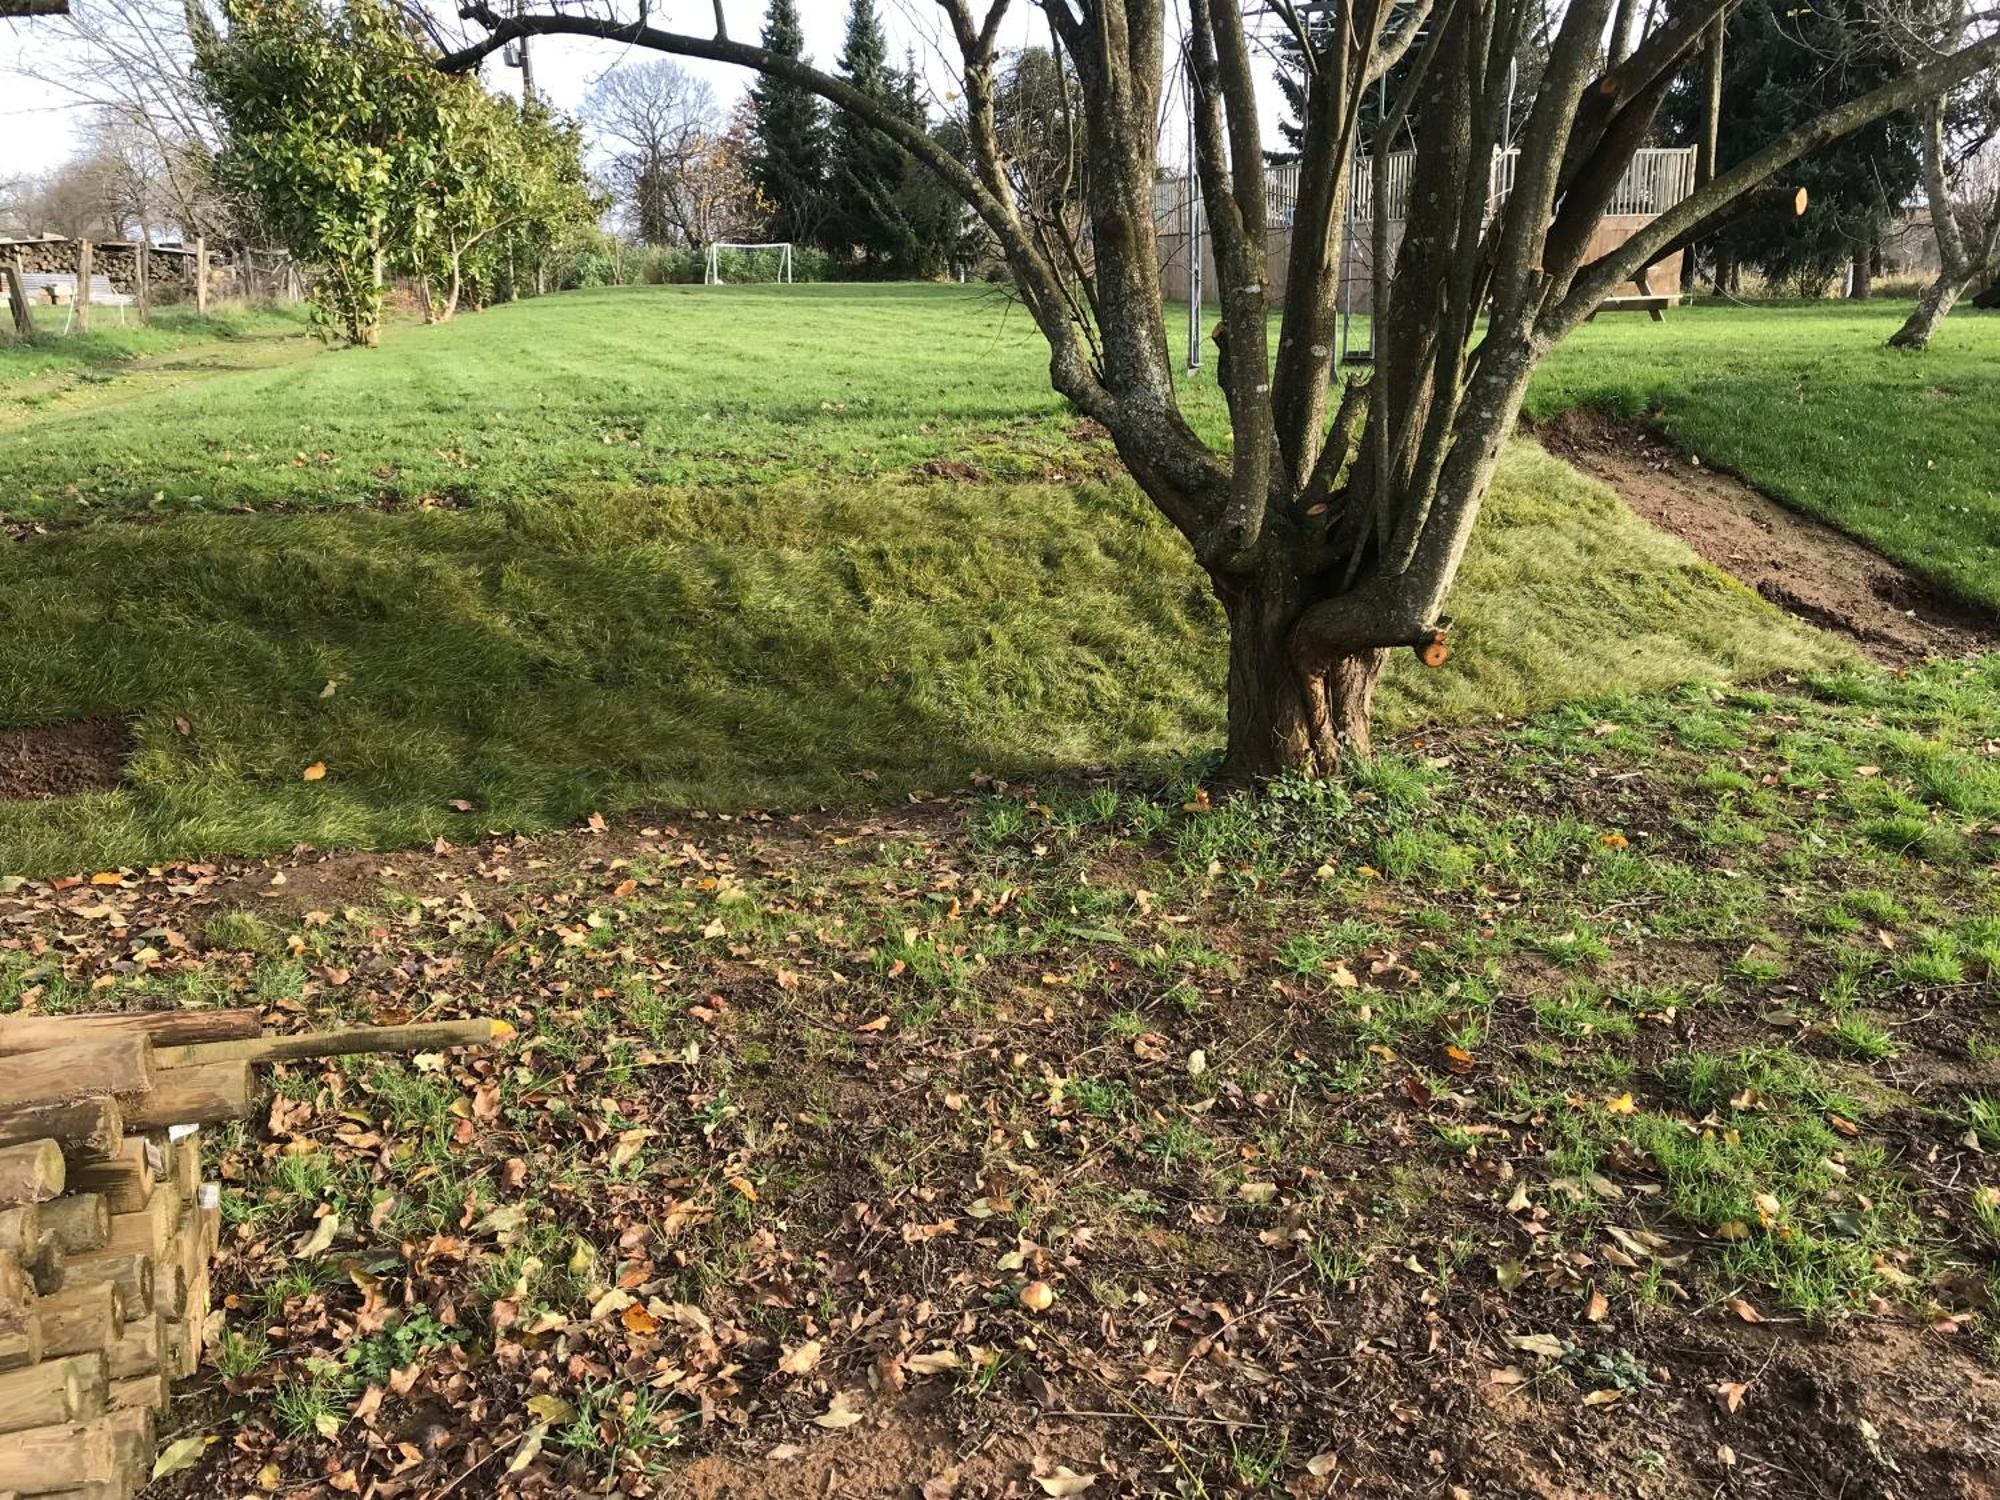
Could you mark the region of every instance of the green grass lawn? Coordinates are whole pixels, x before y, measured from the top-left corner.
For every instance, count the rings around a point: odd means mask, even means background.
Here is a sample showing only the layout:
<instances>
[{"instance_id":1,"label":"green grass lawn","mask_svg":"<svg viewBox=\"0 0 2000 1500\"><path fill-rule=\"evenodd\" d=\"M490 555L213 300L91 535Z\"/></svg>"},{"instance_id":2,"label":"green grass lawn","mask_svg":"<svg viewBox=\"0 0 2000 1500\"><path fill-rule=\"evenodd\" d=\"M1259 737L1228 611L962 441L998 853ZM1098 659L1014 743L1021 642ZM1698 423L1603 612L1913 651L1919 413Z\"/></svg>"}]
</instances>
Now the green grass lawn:
<instances>
[{"instance_id":1,"label":"green grass lawn","mask_svg":"<svg viewBox=\"0 0 2000 1500\"><path fill-rule=\"evenodd\" d=\"M1908 306L1886 302L1858 306L1834 302L1745 308L1709 304L1673 312L1660 326L1630 318L1605 318L1580 330L1543 368L1530 394L1529 411L1544 414L1584 403L1655 421L1684 449L1744 475L1766 491L1865 540L1899 562L1971 601L2000 609L2000 314L1963 309L1948 320L1930 350L1918 354L1884 347Z\"/></svg>"},{"instance_id":2,"label":"green grass lawn","mask_svg":"<svg viewBox=\"0 0 2000 1500\"><path fill-rule=\"evenodd\" d=\"M0 429L28 419L43 419L69 406L85 406L101 411L110 403L189 380L296 360L319 349L304 308L224 305L205 317L179 305L161 308L143 325L132 315L123 323L101 312L90 334L64 333L62 309L37 309L38 338L32 343L0 341ZM22 497L14 496L4 503L11 512Z\"/></svg>"},{"instance_id":3,"label":"green grass lawn","mask_svg":"<svg viewBox=\"0 0 2000 1500\"><path fill-rule=\"evenodd\" d=\"M629 804L833 803L996 773L1191 756L1214 746L1221 722L1220 616L1178 540L1048 391L1041 346L1018 311L988 289L803 287L795 289L626 288L499 307L439 329L398 328L377 353L334 351L131 397L77 398L0 431L0 519L49 529L0 553L0 725L128 716L138 744L127 787L105 794L0 806L0 869L55 869L206 851L391 843L491 827L535 827ZM1448 672L1396 663L1384 710L1391 725L1524 711L1582 694L1827 664L1841 655L1632 518L1603 492L1525 443L1510 455L1454 608L1460 645ZM1194 398L1205 422L1220 412L1206 380Z\"/></svg>"}]
</instances>

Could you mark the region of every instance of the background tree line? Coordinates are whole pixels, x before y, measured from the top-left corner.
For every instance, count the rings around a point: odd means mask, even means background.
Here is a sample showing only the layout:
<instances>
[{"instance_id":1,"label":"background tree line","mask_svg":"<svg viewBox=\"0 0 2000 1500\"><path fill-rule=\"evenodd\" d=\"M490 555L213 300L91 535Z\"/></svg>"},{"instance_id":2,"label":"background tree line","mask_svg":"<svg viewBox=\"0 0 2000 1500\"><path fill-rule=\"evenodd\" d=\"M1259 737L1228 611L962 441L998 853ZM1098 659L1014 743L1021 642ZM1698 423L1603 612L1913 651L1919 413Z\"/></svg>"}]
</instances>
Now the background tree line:
<instances>
[{"instance_id":1,"label":"background tree line","mask_svg":"<svg viewBox=\"0 0 2000 1500\"><path fill-rule=\"evenodd\" d=\"M723 112L708 85L675 61L664 59L618 68L599 82L584 105L583 117L609 158L606 174L625 230L646 246L698 248L714 240L777 240L820 251L831 274L881 278L933 278L983 258L987 241L963 206L904 145L851 111L830 108L812 91L777 77L761 77L733 112ZM1011 58L1001 88L1003 117L1013 122L1017 170L1037 203L1077 202L1077 133L1062 117L1074 97L1049 51L1029 48ZM956 159L970 160L963 123L952 117L932 121L914 56L894 62L875 0L852 0L836 74L902 123L923 132ZM804 36L795 0L770 0L761 29L761 45L778 55L804 60Z\"/></svg>"}]
</instances>

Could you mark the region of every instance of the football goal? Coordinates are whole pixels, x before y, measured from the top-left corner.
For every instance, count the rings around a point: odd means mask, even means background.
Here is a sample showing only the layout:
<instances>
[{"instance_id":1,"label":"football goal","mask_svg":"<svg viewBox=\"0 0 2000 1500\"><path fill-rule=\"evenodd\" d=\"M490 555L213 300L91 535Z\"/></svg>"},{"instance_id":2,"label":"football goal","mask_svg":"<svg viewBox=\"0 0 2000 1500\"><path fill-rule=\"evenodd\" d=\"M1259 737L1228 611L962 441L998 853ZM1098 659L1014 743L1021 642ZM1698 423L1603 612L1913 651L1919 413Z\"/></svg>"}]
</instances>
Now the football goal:
<instances>
[{"instance_id":1,"label":"football goal","mask_svg":"<svg viewBox=\"0 0 2000 1500\"><path fill-rule=\"evenodd\" d=\"M791 242L753 243L712 242L707 248L704 285L724 285L725 272L741 281L772 279L781 285L793 282L793 246Z\"/></svg>"}]
</instances>

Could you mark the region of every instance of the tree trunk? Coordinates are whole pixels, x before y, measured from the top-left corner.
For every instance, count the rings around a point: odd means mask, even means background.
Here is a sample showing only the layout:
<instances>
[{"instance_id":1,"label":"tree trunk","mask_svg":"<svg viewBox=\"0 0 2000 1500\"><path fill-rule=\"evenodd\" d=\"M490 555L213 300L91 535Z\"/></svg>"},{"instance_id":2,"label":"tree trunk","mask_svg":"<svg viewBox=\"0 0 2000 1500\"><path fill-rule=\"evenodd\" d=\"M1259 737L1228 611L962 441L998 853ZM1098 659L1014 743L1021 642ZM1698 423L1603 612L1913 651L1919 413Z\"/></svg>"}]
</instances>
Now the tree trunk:
<instances>
[{"instance_id":1,"label":"tree trunk","mask_svg":"<svg viewBox=\"0 0 2000 1500\"><path fill-rule=\"evenodd\" d=\"M1935 280L1925 289L1911 315L1888 342L1890 347L1924 350L1971 279L1971 268L1957 220L1947 168L1945 137L1945 100L1940 96L1930 101L1922 117L1922 143L1926 191L1941 267Z\"/></svg>"},{"instance_id":2,"label":"tree trunk","mask_svg":"<svg viewBox=\"0 0 2000 1500\"><path fill-rule=\"evenodd\" d=\"M1372 706L1389 653L1378 648L1337 657L1324 674L1325 714L1324 722L1331 730L1331 744L1322 736L1320 751L1323 771L1330 771L1335 759L1366 759L1372 757Z\"/></svg>"},{"instance_id":3,"label":"tree trunk","mask_svg":"<svg viewBox=\"0 0 2000 1500\"><path fill-rule=\"evenodd\" d=\"M1296 572L1273 566L1253 584L1230 581L1216 586L1229 620L1228 739L1220 780L1231 785L1251 785L1284 773L1331 776L1352 760L1368 758L1372 752L1371 722L1375 694L1388 653L1374 647L1304 661L1295 650L1295 628L1308 602Z\"/></svg>"},{"instance_id":4,"label":"tree trunk","mask_svg":"<svg viewBox=\"0 0 2000 1500\"><path fill-rule=\"evenodd\" d=\"M1879 227L1872 219L1865 227L1852 262L1851 276L1848 289L1848 297L1853 300L1867 300L1872 294L1872 281L1878 256Z\"/></svg>"},{"instance_id":5,"label":"tree trunk","mask_svg":"<svg viewBox=\"0 0 2000 1500\"><path fill-rule=\"evenodd\" d=\"M1300 679L1293 666L1289 640L1303 606L1297 580L1269 566L1263 576L1247 582L1231 580L1216 585L1229 621L1228 734L1221 779L1229 785L1250 786L1286 771L1310 773L1314 766L1313 746Z\"/></svg>"},{"instance_id":6,"label":"tree trunk","mask_svg":"<svg viewBox=\"0 0 2000 1500\"><path fill-rule=\"evenodd\" d=\"M1963 281L1946 269L1924 291L1911 315L1888 342L1891 347L1924 350L1962 293Z\"/></svg>"}]
</instances>

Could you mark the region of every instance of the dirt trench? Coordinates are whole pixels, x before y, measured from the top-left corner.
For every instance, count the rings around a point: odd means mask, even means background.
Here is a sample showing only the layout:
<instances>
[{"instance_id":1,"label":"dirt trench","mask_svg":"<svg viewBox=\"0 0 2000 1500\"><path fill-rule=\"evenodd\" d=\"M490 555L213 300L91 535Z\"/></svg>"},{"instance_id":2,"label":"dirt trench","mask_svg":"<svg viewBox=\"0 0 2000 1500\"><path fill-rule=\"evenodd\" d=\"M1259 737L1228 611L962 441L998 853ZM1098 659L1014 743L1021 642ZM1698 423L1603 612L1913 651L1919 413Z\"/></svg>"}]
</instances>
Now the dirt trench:
<instances>
[{"instance_id":1,"label":"dirt trench","mask_svg":"<svg viewBox=\"0 0 2000 1500\"><path fill-rule=\"evenodd\" d=\"M1533 426L1532 434L1547 450L1610 487L1636 514L1685 541L1699 555L1796 617L1852 640L1870 657L1889 666L1906 667L1931 657L1954 657L2000 648L2000 618L1954 598L1848 535L1772 500L1738 477L1690 458L1656 434L1587 409L1574 409Z\"/></svg>"}]
</instances>

